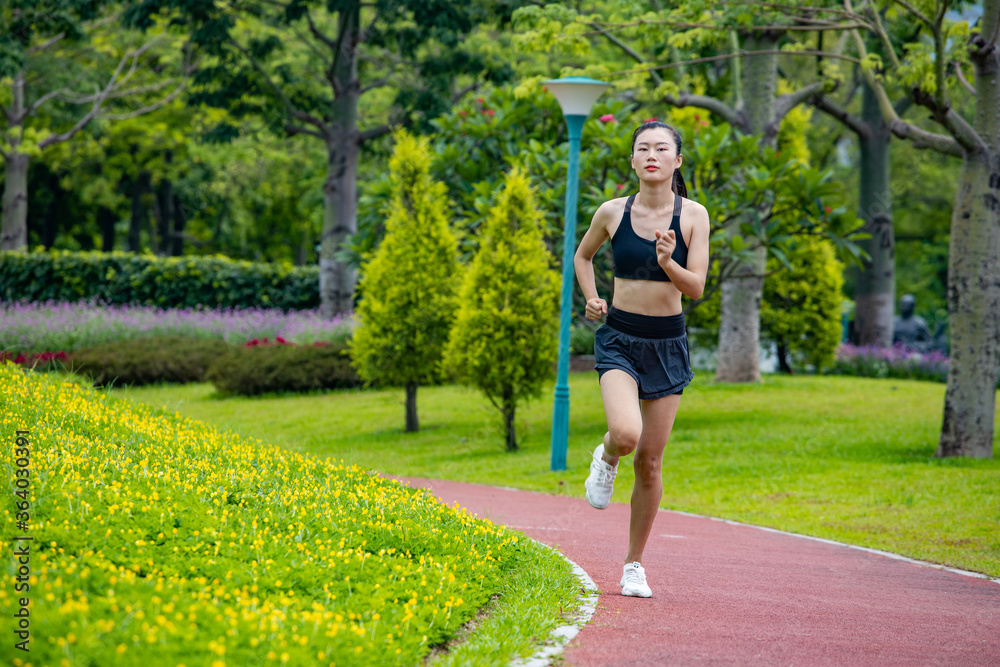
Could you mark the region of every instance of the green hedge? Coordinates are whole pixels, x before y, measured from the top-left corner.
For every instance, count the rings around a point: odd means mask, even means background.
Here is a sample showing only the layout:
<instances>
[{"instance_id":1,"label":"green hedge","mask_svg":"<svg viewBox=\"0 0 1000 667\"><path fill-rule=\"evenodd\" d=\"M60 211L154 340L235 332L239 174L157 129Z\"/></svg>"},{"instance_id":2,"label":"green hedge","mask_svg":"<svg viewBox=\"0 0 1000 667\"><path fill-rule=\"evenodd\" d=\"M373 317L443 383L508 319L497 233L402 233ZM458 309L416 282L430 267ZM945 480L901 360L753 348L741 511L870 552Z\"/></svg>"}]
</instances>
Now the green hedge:
<instances>
[{"instance_id":1,"label":"green hedge","mask_svg":"<svg viewBox=\"0 0 1000 667\"><path fill-rule=\"evenodd\" d=\"M203 382L210 366L217 360L224 357L233 346L223 341L208 339L148 337L107 343L72 352L65 364L68 368L91 378L95 385L139 385L166 382L176 383Z\"/></svg>"},{"instance_id":2,"label":"green hedge","mask_svg":"<svg viewBox=\"0 0 1000 667\"><path fill-rule=\"evenodd\" d=\"M346 345L266 345L232 348L229 353L219 359L209 368L206 379L214 384L220 392L244 395L255 395L274 392L304 392L316 390L359 387L363 384L351 364Z\"/></svg>"},{"instance_id":3,"label":"green hedge","mask_svg":"<svg viewBox=\"0 0 1000 667\"><path fill-rule=\"evenodd\" d=\"M95 385L140 385L164 382L181 383L210 381L223 393L249 395L277 392L304 392L317 390L359 387L363 384L351 365L346 345L288 345L274 344L250 346L235 346L219 340L176 337L149 337L107 343L73 352L63 362L52 362L90 378Z\"/></svg>"},{"instance_id":4,"label":"green hedge","mask_svg":"<svg viewBox=\"0 0 1000 667\"><path fill-rule=\"evenodd\" d=\"M319 271L317 266L299 267L233 260L220 256L161 257L126 253L78 252L53 250L42 252L0 252L0 300L26 302L72 302L94 300L108 304L149 305L165 308L190 308L201 306L216 308L242 308L259 307L289 310L311 309L319 306Z\"/></svg>"}]
</instances>

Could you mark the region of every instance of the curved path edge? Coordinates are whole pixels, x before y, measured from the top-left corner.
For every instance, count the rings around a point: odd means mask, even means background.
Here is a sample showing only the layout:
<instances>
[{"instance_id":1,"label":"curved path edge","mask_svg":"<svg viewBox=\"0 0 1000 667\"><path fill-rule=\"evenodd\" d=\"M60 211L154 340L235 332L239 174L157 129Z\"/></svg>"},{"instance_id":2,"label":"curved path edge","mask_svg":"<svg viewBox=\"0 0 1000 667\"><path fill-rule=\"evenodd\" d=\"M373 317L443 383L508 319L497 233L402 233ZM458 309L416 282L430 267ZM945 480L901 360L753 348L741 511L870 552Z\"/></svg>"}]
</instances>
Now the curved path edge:
<instances>
[{"instance_id":1,"label":"curved path edge","mask_svg":"<svg viewBox=\"0 0 1000 667\"><path fill-rule=\"evenodd\" d=\"M959 665L1000 664L1000 588L997 579L864 547L722 519L660 509L642 561L654 596L646 600L621 596L618 584L628 541L629 505L615 502L604 511L595 510L581 497L558 496L491 486L416 478L401 478L413 486L425 488L448 504L458 503L470 513L503 524L558 550L588 574L601 593L591 619L565 646L561 660L572 666L677 665Z\"/></svg>"},{"instance_id":2,"label":"curved path edge","mask_svg":"<svg viewBox=\"0 0 1000 667\"><path fill-rule=\"evenodd\" d=\"M955 568L938 563L916 559L891 552L852 544L835 540L798 533L727 519L676 510L662 510L671 513L721 522L731 525L755 529L788 536L857 550L909 563L915 565L948 572L960 575L989 581L996 584L1000 584L1000 577L995 578L983 573Z\"/></svg>"},{"instance_id":3,"label":"curved path edge","mask_svg":"<svg viewBox=\"0 0 1000 667\"><path fill-rule=\"evenodd\" d=\"M550 635L547 641L543 641L541 647L531 657L510 661L510 667L547 667L556 656L562 654L567 644L576 637L583 627L589 622L595 613L598 601L599 591L594 581L586 571L555 548L551 546L530 538L542 546L553 551L569 563L584 592L581 602L581 608L572 618L572 623L557 627Z\"/></svg>"}]
</instances>

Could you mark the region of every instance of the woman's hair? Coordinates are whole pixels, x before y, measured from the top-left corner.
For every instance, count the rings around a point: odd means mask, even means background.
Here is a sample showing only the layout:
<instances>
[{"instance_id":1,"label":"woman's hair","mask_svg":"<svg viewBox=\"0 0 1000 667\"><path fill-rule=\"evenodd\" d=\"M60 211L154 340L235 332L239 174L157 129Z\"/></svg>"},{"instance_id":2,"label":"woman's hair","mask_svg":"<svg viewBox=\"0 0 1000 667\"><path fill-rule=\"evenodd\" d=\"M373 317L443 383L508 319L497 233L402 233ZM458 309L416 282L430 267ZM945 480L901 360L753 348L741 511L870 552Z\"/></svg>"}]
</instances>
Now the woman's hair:
<instances>
[{"instance_id":1,"label":"woman's hair","mask_svg":"<svg viewBox=\"0 0 1000 667\"><path fill-rule=\"evenodd\" d=\"M664 129L672 133L676 146L677 154L681 156L682 150L682 137L679 131L675 128L661 121L655 120L651 120L642 124L634 131L632 141L632 148L633 154L636 141L638 137L642 132L653 129ZM685 183L679 169L675 169L673 173L673 178L671 188L673 192L687 198L687 192Z\"/></svg>"}]
</instances>

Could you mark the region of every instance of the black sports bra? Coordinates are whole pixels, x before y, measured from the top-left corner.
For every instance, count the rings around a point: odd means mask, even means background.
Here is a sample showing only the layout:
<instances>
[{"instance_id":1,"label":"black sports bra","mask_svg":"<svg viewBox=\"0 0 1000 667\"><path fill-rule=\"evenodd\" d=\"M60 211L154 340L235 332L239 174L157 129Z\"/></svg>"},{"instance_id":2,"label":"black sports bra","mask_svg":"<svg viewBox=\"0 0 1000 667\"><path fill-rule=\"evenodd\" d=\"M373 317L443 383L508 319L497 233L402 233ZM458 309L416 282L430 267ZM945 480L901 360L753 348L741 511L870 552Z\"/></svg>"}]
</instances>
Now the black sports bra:
<instances>
[{"instance_id":1,"label":"black sports bra","mask_svg":"<svg viewBox=\"0 0 1000 667\"><path fill-rule=\"evenodd\" d=\"M655 240L646 239L637 235L632 227L631 220L631 209L636 195L632 194L627 200L622 219L611 241L614 261L614 275L620 278L669 282L671 280L657 261L655 246ZM688 250L680 229L680 216L683 198L675 193L673 214L669 229L675 230L676 245L671 258L685 269Z\"/></svg>"}]
</instances>

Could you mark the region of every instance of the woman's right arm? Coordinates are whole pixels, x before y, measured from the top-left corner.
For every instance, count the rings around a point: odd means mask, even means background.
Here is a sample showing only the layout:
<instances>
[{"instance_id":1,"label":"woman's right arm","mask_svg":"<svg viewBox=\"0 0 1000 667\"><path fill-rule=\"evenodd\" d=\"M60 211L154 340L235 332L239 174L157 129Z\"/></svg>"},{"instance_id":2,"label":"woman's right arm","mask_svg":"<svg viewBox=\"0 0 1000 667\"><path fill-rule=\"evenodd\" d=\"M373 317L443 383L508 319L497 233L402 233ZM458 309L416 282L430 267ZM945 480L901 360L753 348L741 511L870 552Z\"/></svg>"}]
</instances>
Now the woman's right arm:
<instances>
[{"instance_id":1,"label":"woman's right arm","mask_svg":"<svg viewBox=\"0 0 1000 667\"><path fill-rule=\"evenodd\" d=\"M593 258L603 243L609 238L608 229L608 220L612 218L610 202L605 202L597 211L574 256L574 263L575 273L586 301L586 318L593 321L599 320L607 311L607 304L605 300L600 298L597 291L593 263Z\"/></svg>"}]
</instances>

